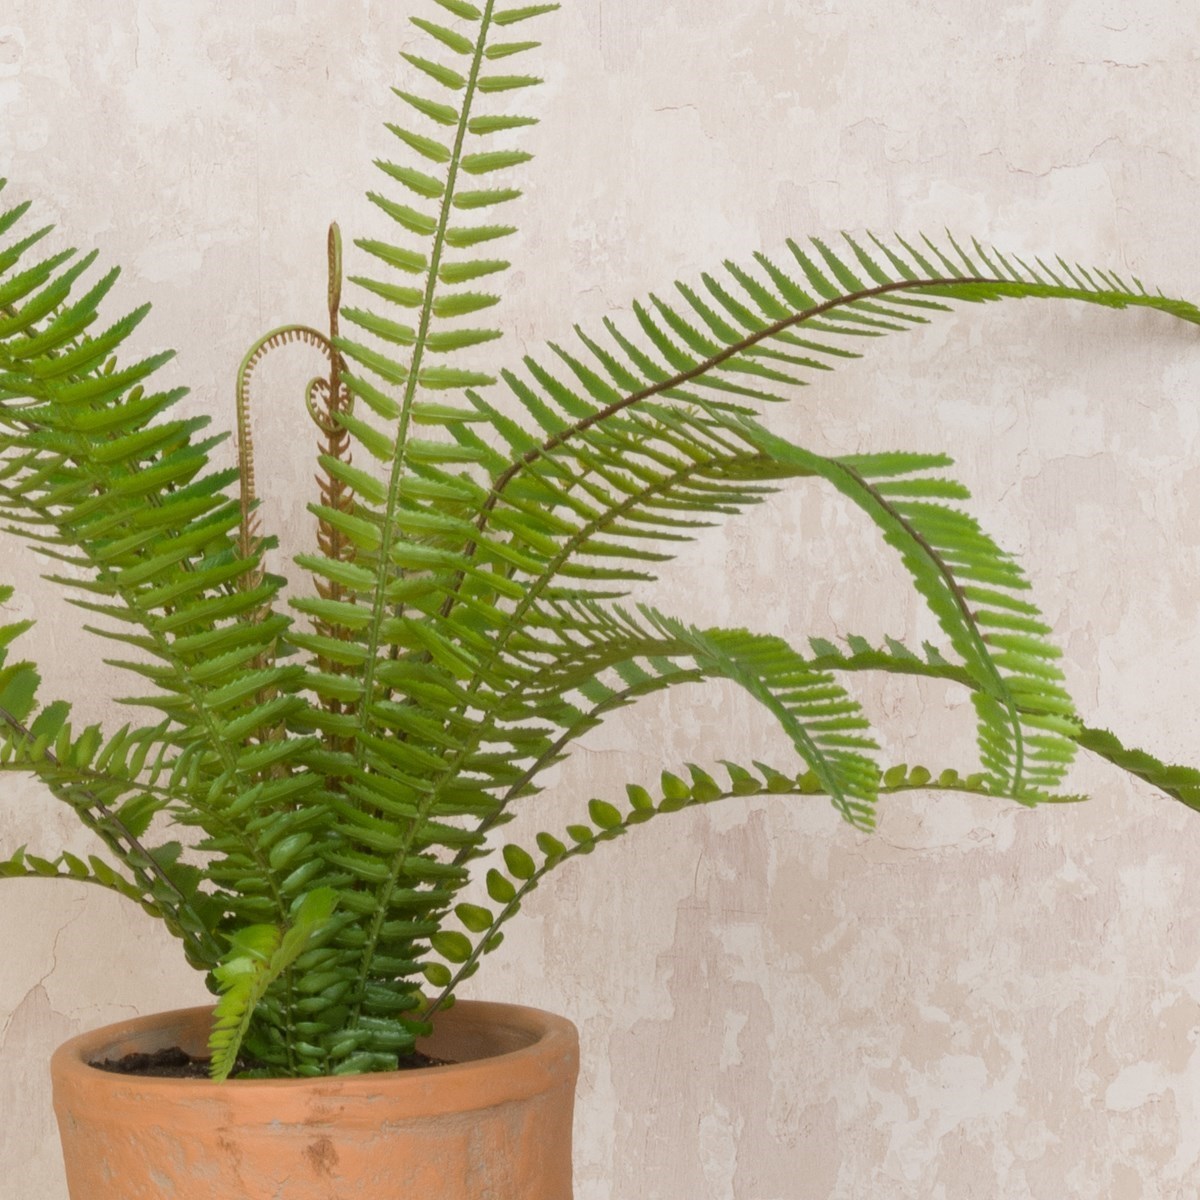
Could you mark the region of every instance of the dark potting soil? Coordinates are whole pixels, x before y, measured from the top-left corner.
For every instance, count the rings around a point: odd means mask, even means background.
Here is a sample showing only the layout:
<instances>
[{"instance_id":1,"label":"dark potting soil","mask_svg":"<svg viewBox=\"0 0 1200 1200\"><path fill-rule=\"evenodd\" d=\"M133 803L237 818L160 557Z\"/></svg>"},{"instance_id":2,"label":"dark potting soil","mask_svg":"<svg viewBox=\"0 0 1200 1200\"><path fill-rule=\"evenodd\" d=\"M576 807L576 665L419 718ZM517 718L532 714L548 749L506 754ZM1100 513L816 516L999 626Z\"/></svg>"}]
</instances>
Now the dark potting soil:
<instances>
[{"instance_id":1,"label":"dark potting soil","mask_svg":"<svg viewBox=\"0 0 1200 1200\"><path fill-rule=\"evenodd\" d=\"M131 1075L178 1078L208 1078L211 1058L189 1055L178 1046L149 1053L130 1053L119 1059L109 1059L88 1063L94 1068L110 1072ZM442 1059L417 1052L400 1061L399 1069L404 1070L455 1064L455 1060ZM264 1065L254 1060L239 1056L232 1071L234 1076L249 1070L261 1069Z\"/></svg>"}]
</instances>

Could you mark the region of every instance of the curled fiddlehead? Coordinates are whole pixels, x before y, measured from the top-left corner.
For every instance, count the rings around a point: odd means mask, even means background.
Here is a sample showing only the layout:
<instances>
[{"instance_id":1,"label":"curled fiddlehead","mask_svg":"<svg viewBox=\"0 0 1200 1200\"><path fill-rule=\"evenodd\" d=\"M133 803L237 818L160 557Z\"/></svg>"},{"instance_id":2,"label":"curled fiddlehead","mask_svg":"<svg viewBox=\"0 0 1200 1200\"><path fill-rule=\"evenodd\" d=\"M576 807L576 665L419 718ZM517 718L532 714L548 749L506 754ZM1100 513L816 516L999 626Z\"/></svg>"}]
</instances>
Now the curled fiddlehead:
<instances>
[{"instance_id":1,"label":"curled fiddlehead","mask_svg":"<svg viewBox=\"0 0 1200 1200\"><path fill-rule=\"evenodd\" d=\"M350 463L349 436L337 417L351 409L352 397L342 381L344 362L334 345L339 333L342 269L342 249L339 226L331 224L327 239L329 332L325 334L305 324L279 327L260 338L248 351L239 367L236 394L238 460L241 515L239 550L244 557L253 556L263 547L262 525L258 515L250 402L252 377L258 365L274 349L297 343L313 346L326 356L329 375L312 379L306 387L305 400L308 414L320 432L319 447L323 473L316 476L320 505L326 511L349 512L353 507L353 491L336 467ZM319 516L317 536L321 553L332 560L344 560L347 548L346 535L323 516ZM334 579L317 578L318 593L325 600L343 600L341 585ZM256 587L262 580L262 568L253 575L244 576L243 587ZM336 632L318 618L318 633L336 636ZM336 668L334 664L322 664L322 669Z\"/></svg>"}]
</instances>

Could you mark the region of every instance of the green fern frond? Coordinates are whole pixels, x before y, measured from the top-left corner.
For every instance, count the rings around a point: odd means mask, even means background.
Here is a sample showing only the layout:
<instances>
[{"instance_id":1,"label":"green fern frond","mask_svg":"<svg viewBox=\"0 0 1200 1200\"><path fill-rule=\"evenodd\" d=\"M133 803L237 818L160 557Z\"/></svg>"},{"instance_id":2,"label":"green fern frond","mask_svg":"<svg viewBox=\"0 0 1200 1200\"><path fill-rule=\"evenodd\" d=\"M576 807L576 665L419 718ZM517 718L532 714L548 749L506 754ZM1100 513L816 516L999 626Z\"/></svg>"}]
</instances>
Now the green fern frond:
<instances>
[{"instance_id":1,"label":"green fern frond","mask_svg":"<svg viewBox=\"0 0 1200 1200\"><path fill-rule=\"evenodd\" d=\"M794 264L786 269L760 255L754 271L727 262L725 279L704 275L707 298L683 284L678 289L689 312L655 297L650 307L634 306L641 332L653 348L647 350L609 321L605 325L614 345L608 346L578 330L583 352L552 348L570 372L566 380L530 357L525 365L533 381L505 376L515 398L527 407L535 442L495 479L486 509L489 514L518 477L534 473L547 458L565 455L596 426L609 426L658 397L677 403L740 409L731 396L757 401L783 401L788 394L778 388L805 385L814 370L826 370L863 352L863 339L919 325L950 306L942 301L978 302L1006 298L1053 298L1078 300L1113 307L1147 306L1194 323L1200 322L1197 307L1130 287L1105 272L1050 273L1042 262L1035 271L994 250L968 256L953 245L948 253L926 246L933 260L902 239L894 246L872 238L872 253L847 236L849 255L838 256L818 241L807 251L789 242ZM558 499L591 470L585 457L568 488L538 479ZM747 387L746 377L771 385Z\"/></svg>"},{"instance_id":2,"label":"green fern frond","mask_svg":"<svg viewBox=\"0 0 1200 1200\"><path fill-rule=\"evenodd\" d=\"M640 549L649 534L666 541L684 539L709 516L732 512L769 494L773 482L805 472L796 464L752 452L711 417L731 406L694 390L716 379L727 389L726 373L759 353L784 356L769 369L774 382L803 383L807 372L859 352L837 344L841 337L857 340L918 322L947 307L925 294L975 300L1011 295L1065 295L1107 304L1148 304L1195 320L1195 309L1136 291L1117 292L1084 286L1056 290L1039 276L1014 283L1009 272L988 281L973 260L937 256L937 272L919 251L876 244L887 270L848 238L861 279L821 244L808 254L791 244L802 282L760 257L765 277L729 266L736 288L709 280L710 302L700 302L693 290L680 290L702 321L699 328L659 300L653 306L677 343L643 307L637 311L644 331L664 357L657 363L621 335L615 352L580 334L591 359L553 347L574 378L569 384L529 358L532 383L504 376L531 420L521 427L473 394L469 397L513 450L508 461L463 424L451 430L460 448L494 474L492 486L475 519L475 529L441 612L451 615L470 565L481 563L551 597L619 595L629 583L651 577L637 562L654 561ZM994 634L1013 643L1005 653L1019 655L1020 631ZM798 330L816 330L821 340L807 338L797 354ZM755 399L783 399L782 393L755 388ZM449 543L435 564L444 566L455 549ZM430 580L433 590L445 588L445 575ZM995 253L988 261L1011 263Z\"/></svg>"},{"instance_id":3,"label":"green fern frond","mask_svg":"<svg viewBox=\"0 0 1200 1200\"><path fill-rule=\"evenodd\" d=\"M749 420L710 409L705 434L713 438L731 434L742 439L741 453L745 462L772 463L771 476L822 476L849 494L884 526L885 534L901 551L920 588L974 676L979 679L983 750L997 788L1014 787L1031 795L1053 789L1070 759L1072 719L1069 703L1056 681L1051 648L1033 607L1014 593L1028 586L1016 568L965 514L948 503L967 495L961 485L929 471L947 460L913 455L866 456L834 462L792 447ZM496 519L514 534L499 557L527 575L523 604L508 615L507 626L493 647L492 663L520 626L516 618L536 607L533 602L566 560L547 558L557 531L543 520L541 531L529 531L535 519L524 509L527 524L514 526L506 515ZM635 571L581 570L578 576L609 581L637 577ZM496 541L480 540L469 549L485 562L497 551ZM643 501L651 494L640 480L628 490ZM724 498L745 503L748 498L726 485ZM726 440L721 449L726 463L737 453ZM702 494L692 502L697 509L712 501ZM1030 711L1023 723L1016 713L1022 705ZM690 430L701 428L700 419L691 419ZM513 554L517 538L522 540L519 556ZM575 549L568 539L565 552Z\"/></svg>"},{"instance_id":4,"label":"green fern frond","mask_svg":"<svg viewBox=\"0 0 1200 1200\"><path fill-rule=\"evenodd\" d=\"M320 719L325 732L354 734L353 761L340 764L347 800L338 802L335 835L345 843L330 862L374 887L383 898L359 959L364 963L391 944L383 930L391 908L402 901L393 884L406 874L429 886L423 902L433 904L447 879L433 870L423 847L461 843L462 834L438 819L446 807L479 812L486 785L456 799L451 788L436 806L422 795L422 780L461 747L441 731L412 728L412 714L390 700L395 687L412 688L405 660L413 653L430 660L432 681L448 693L475 669L474 648L402 615L406 606L419 603L427 584L402 574L456 566L456 558L436 543L460 545L469 527L451 528L405 488L414 478L440 482L438 467L479 459L475 448L414 438L412 425L436 424L456 431L477 415L421 394L485 385L492 377L471 367L427 362L427 355L454 355L495 339L497 330L462 326L461 319L493 307L499 298L475 283L507 267L502 261L480 257L476 248L510 235L512 226L463 223L462 214L515 200L517 189L491 186L492 175L520 165L530 157L526 151L488 148L487 138L533 120L509 115L475 114L477 97L531 85L535 78L493 74L484 63L519 51L512 43L489 56L491 30L550 11L552 6L503 12L487 6L445 5L456 16L477 23L469 31L420 24L438 46L457 56L450 64L421 53L409 61L445 91L435 98L398 90L399 99L434 126L431 130L391 127L401 143L420 158L420 165L380 163L384 173L407 193L400 202L376 194L370 198L398 224L411 248L372 240L361 248L409 277L403 285L357 276L366 291L405 310L403 322L358 307L344 314L378 344L339 341L339 348L354 365L346 383L376 414L391 422L394 435L378 435L365 424L344 422L349 433L389 467L384 491L367 491L354 516L340 522L363 557L395 566L352 597L368 617L347 632L360 686L348 690L323 672L311 680L323 696L335 691L357 716L353 724ZM355 1012L382 1018L404 996L370 992L361 973ZM512 775L500 759L481 747L461 757L467 771L482 770L492 782ZM402 832L379 843L379 818L387 816ZM296 645L336 653L326 643L300 635ZM463 188L467 177L488 180L487 186ZM379 851L389 855L380 887ZM469 598L478 614L486 602ZM395 387L403 394L395 401L387 393Z\"/></svg>"},{"instance_id":5,"label":"green fern frond","mask_svg":"<svg viewBox=\"0 0 1200 1200\"><path fill-rule=\"evenodd\" d=\"M1200 811L1200 771L1191 767L1166 763L1147 752L1125 746L1116 735L1106 730L1086 728L1079 733L1077 740L1080 746L1100 756L1192 809Z\"/></svg>"},{"instance_id":6,"label":"green fern frond","mask_svg":"<svg viewBox=\"0 0 1200 1200\"><path fill-rule=\"evenodd\" d=\"M882 671L948 680L969 688L978 687L969 672L961 666L949 662L933 647L926 644L923 657L891 637L886 640L886 649L875 648L864 638L853 636L847 639L847 651L824 639L811 639L814 667L835 672ZM1190 808L1200 809L1200 771L1186 766L1166 763L1145 751L1125 746L1114 733L1079 723L1068 735L1079 747L1109 762ZM1047 802L1051 798L1040 796L1038 802Z\"/></svg>"},{"instance_id":7,"label":"green fern frond","mask_svg":"<svg viewBox=\"0 0 1200 1200\"><path fill-rule=\"evenodd\" d=\"M656 796L640 784L627 785L624 805L595 798L588 803L585 817L565 828L562 838L543 831L536 835L533 849L510 843L502 847L502 866L493 866L486 873L486 888L491 905L458 904L453 912L464 929L444 931L435 942L434 949L444 961L427 963L424 973L428 983L440 990L430 1004L426 1016L434 1014L478 967L482 957L498 949L504 938L502 927L519 912L524 901L558 865L584 855L661 814L677 812L721 800L759 796L799 796L830 795L815 770L789 774L757 761L752 768L722 759L728 782L721 782L697 764L687 763L687 777L663 771ZM912 791L953 793L1017 800L1014 796L996 795L983 774L963 775L951 768L933 772L923 767L900 764L883 770L878 789L880 796ZM1042 803L1082 802L1083 796L1045 795Z\"/></svg>"},{"instance_id":8,"label":"green fern frond","mask_svg":"<svg viewBox=\"0 0 1200 1200\"><path fill-rule=\"evenodd\" d=\"M1073 757L1076 720L1054 660L1060 652L1048 641L1049 628L1035 617L1037 610L1019 595L1030 587L1019 567L960 509L938 498L938 494L955 498L966 494L960 486L935 475L898 476L900 465L883 456L860 456L856 463L823 459L772 435L747 417L738 422L752 444L784 462L791 461L822 476L867 513L898 552L917 587L979 688L972 694L980 721L980 750L995 789L1033 795L1055 788ZM873 469L887 476L881 483L867 478Z\"/></svg>"},{"instance_id":9,"label":"green fern frond","mask_svg":"<svg viewBox=\"0 0 1200 1200\"><path fill-rule=\"evenodd\" d=\"M25 847L20 847L8 858L0 861L0 878L47 878L68 879L100 886L138 903L147 914L161 919L164 915L141 887L122 875L109 864L91 854L86 861L66 851L51 859L28 853Z\"/></svg>"},{"instance_id":10,"label":"green fern frond","mask_svg":"<svg viewBox=\"0 0 1200 1200\"><path fill-rule=\"evenodd\" d=\"M244 927L230 936L231 949L213 975L221 990L215 1011L208 1046L211 1057L211 1078L218 1081L228 1078L232 1072L256 1006L265 996L270 985L284 974L311 945L325 933L337 903L337 894L331 888L320 888L307 893L294 907L294 912L286 928L264 925Z\"/></svg>"},{"instance_id":11,"label":"green fern frond","mask_svg":"<svg viewBox=\"0 0 1200 1200\"><path fill-rule=\"evenodd\" d=\"M882 671L951 680L967 687L973 686L972 677L965 667L951 662L931 643L924 643L919 653L895 638L885 637L884 647L876 647L866 638L856 635L847 635L844 648L824 638L809 638L813 664L820 669L840 671Z\"/></svg>"},{"instance_id":12,"label":"green fern frond","mask_svg":"<svg viewBox=\"0 0 1200 1200\"><path fill-rule=\"evenodd\" d=\"M707 674L729 679L744 688L776 717L801 757L847 821L861 828L871 828L880 770L869 753L879 748L867 732L869 725L861 709L830 674L816 671L781 638L753 634L743 630L698 630L658 613L643 609L653 625L691 647L696 664Z\"/></svg>"},{"instance_id":13,"label":"green fern frond","mask_svg":"<svg viewBox=\"0 0 1200 1200\"><path fill-rule=\"evenodd\" d=\"M69 706L59 701L40 707L37 702L38 674L29 663L6 663L6 644L28 623L0 627L0 770L33 774L90 829L128 870L133 881L128 881L96 858L89 873L82 873L69 855L54 861L54 871L106 886L138 901L180 938L189 962L205 970L215 963L220 952L213 933L223 909L201 890L199 869L178 863L168 847L148 847L143 840L152 818L179 797L180 773L177 766L172 787L161 784L167 750L162 726L136 729L126 726L105 741L97 725L89 726L74 738L68 720ZM0 604L12 595L12 588L0 588ZM36 873L49 874L49 869L33 862ZM18 874L16 859L10 874Z\"/></svg>"},{"instance_id":14,"label":"green fern frond","mask_svg":"<svg viewBox=\"0 0 1200 1200\"><path fill-rule=\"evenodd\" d=\"M495 328L461 326L461 319L498 304L499 294L478 290L474 282L506 268L506 262L478 257L476 247L508 235L512 227L462 224L461 214L514 200L516 189L490 186L492 174L519 166L531 156L523 150L489 148L492 134L533 121L477 114L479 98L535 83L534 77L499 76L486 66L496 29L551 11L553 6L500 11L491 0L483 6L443 5L471 26L457 29L422 20L416 26L431 38L430 50L408 58L438 89L435 98L397 89L398 98L434 128L390 127L400 141L421 163L381 162L382 171L406 193L402 202L374 193L371 199L396 222L401 234L397 245L376 239L359 245L376 259L405 274L401 285L361 275L355 279L368 293L405 309L403 323L358 307L343 314L376 342L375 346L339 338L338 347L354 367L345 378L351 393L393 424L391 435L380 435L364 422L342 419L347 433L387 466L387 485L360 498L357 513L325 517L363 553L408 572L435 565L413 540L412 518L421 516L403 492L406 480L430 464L465 458L448 446L410 436L414 424L454 425L473 416L424 395L488 384L492 377L473 368L428 361L472 349L499 336ZM375 582L353 598L367 616L343 640L355 642L362 652L350 651L361 676L360 690L332 684L355 715L354 731L365 736L389 728L381 719L392 690L381 678L399 650L394 637L406 629L395 618L410 598L387 571L378 571ZM355 740L356 770L370 778L382 766L408 774L423 768L419 761L390 763L370 751L370 735ZM302 638L296 643L309 650L330 649L325 642ZM314 679L318 689L330 689L331 671L323 670ZM488 187L465 189L466 179L488 177Z\"/></svg>"}]
</instances>

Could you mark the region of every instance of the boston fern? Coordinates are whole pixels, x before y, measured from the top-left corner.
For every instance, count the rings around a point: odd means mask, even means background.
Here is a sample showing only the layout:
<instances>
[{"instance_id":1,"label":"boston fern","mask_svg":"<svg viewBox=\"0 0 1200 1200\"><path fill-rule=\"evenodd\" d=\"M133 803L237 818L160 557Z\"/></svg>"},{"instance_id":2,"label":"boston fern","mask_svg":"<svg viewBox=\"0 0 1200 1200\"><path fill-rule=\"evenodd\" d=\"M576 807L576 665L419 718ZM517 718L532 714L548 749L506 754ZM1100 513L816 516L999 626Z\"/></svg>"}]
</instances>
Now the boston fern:
<instances>
[{"instance_id":1,"label":"boston fern","mask_svg":"<svg viewBox=\"0 0 1200 1200\"><path fill-rule=\"evenodd\" d=\"M770 432L761 411L882 336L934 320L956 303L1027 297L1151 308L1200 324L1200 310L1104 272L947 241L862 238L788 244L783 256L725 268L634 307L631 320L576 335L497 379L476 365L498 333L481 315L497 304L505 212L520 194L509 181L531 154L512 145L536 118L515 113L513 97L539 80L514 69L539 45L528 36L556 6L502 7L492 0L431 0L423 52L403 55L412 71L374 201L393 224L388 240L361 239L353 303L343 305L339 233L330 231L330 328L284 327L258 340L242 364L237 391L238 467L214 468L207 418L171 415L183 393L153 383L168 354L126 363L117 354L148 308L106 325L98 312L117 275L90 276L95 254L39 253L47 228L29 229L23 202L0 216L0 511L5 529L63 566L54 574L141 689L123 702L153 716L112 731L72 726L67 703L38 699L38 671L11 650L27 622L0 626L0 771L35 774L104 844L97 855L44 857L22 848L0 865L3 876L62 876L117 890L163 921L220 998L212 1041L214 1076L227 1076L241 1047L269 1074L310 1075L391 1069L503 935L503 925L552 868L660 814L737 795L825 793L849 823L870 829L878 795L913 787L963 790L1034 804L1055 799L1078 746L1100 754L1193 807L1200 807L1200 772L1166 766L1077 718L1024 574L964 510L967 495L941 454L890 452L825 457ZM936 619L944 644L914 652L897 641L789 644L778 636L736 628L699 628L669 609L621 603L623 595L714 520L761 502L794 478L828 482L877 525ZM578 822L525 846L498 843L493 833L539 792L539 778L609 713L668 687L720 677L746 688L791 737L797 765L671 764L655 786L581 803ZM254 492L251 379L263 354L293 341L314 347L327 365L306 396L321 441L314 549L292 560L312 581L285 602ZM932 676L970 688L978 723L979 769L936 773L881 763L864 714L844 683L860 670ZM475 870L484 869L489 905L458 902ZM191 834L187 850L160 833L171 822Z\"/></svg>"}]
</instances>

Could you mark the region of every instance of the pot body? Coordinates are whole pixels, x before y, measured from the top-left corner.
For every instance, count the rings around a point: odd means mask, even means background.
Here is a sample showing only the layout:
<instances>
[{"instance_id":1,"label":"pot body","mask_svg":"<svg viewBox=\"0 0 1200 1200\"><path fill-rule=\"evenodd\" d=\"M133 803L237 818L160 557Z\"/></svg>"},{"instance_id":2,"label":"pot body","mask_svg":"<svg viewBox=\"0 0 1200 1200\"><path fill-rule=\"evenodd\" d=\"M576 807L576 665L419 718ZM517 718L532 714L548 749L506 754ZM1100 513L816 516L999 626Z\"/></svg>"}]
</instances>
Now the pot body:
<instances>
[{"instance_id":1,"label":"pot body","mask_svg":"<svg viewBox=\"0 0 1200 1200\"><path fill-rule=\"evenodd\" d=\"M174 1046L204 1054L213 1010L201 1007L137 1019L78 1036L57 1049L51 1062L55 1104L71 1200L433 1200L571 1200L572 1115L578 1064L578 1033L566 1019L520 1006L464 1001L436 1017L434 1035L419 1048L456 1065L388 1073L311 1079L210 1081L121 1075L92 1068L88 1062Z\"/></svg>"}]
</instances>

